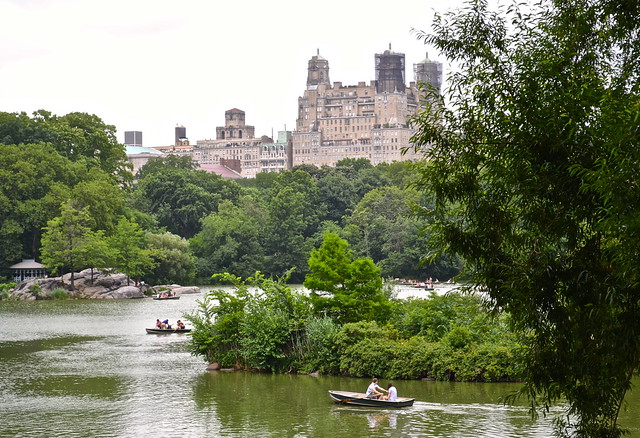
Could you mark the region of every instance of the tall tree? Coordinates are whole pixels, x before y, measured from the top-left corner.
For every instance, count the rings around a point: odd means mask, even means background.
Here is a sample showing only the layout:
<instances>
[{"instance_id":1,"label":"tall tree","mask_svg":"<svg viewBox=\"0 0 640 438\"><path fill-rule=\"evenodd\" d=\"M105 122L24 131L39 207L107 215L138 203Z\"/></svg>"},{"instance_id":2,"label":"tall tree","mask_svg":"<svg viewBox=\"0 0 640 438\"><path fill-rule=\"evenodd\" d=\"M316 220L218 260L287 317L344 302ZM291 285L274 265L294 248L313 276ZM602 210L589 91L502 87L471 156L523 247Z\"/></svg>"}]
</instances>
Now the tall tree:
<instances>
[{"instance_id":1,"label":"tall tree","mask_svg":"<svg viewBox=\"0 0 640 438\"><path fill-rule=\"evenodd\" d=\"M320 314L324 313L342 323L355 322L362 320L384 320L390 307L388 297L384 294L379 270L370 258L354 258L347 241L339 237L337 233L327 232L321 246L312 251L308 261L310 272L304 280L304 286L312 291L310 296L316 312Z\"/></svg>"},{"instance_id":2,"label":"tall tree","mask_svg":"<svg viewBox=\"0 0 640 438\"><path fill-rule=\"evenodd\" d=\"M195 260L189 249L189 242L185 239L171 233L166 232L164 233L146 233L146 239L149 245L150 254L155 263L155 267L144 276L148 283L162 284L173 283L191 284L195 276Z\"/></svg>"},{"instance_id":3,"label":"tall tree","mask_svg":"<svg viewBox=\"0 0 640 438\"><path fill-rule=\"evenodd\" d=\"M165 157L151 157L138 171L136 178L141 179L150 174L163 172L168 168L174 168L186 170L195 170L199 165L193 161L191 157L186 155L180 156L170 154Z\"/></svg>"},{"instance_id":4,"label":"tall tree","mask_svg":"<svg viewBox=\"0 0 640 438\"><path fill-rule=\"evenodd\" d=\"M108 242L116 252L111 264L115 270L127 274L128 280L132 277L138 278L150 271L155 267L156 263L151 256L151 251L148 247L144 232L135 221L129 220L125 218L121 218L118 223L115 233L108 238Z\"/></svg>"},{"instance_id":5,"label":"tall tree","mask_svg":"<svg viewBox=\"0 0 640 438\"><path fill-rule=\"evenodd\" d=\"M9 145L45 143L49 144L62 156L74 162L81 162L90 167L98 167L107 173L119 184L129 183L132 179L130 171L131 166L128 161L124 146L117 142L115 126L105 124L99 117L85 113L75 112L62 116L58 116L44 110L40 110L33 113L31 118L24 113L0 113L0 142Z\"/></svg>"},{"instance_id":6,"label":"tall tree","mask_svg":"<svg viewBox=\"0 0 640 438\"><path fill-rule=\"evenodd\" d=\"M72 291L75 287L74 276L76 269L86 267L90 253L89 249L94 248L95 241L102 238L101 234L96 235L90 229L91 219L87 211L76 209L71 201L64 203L61 209L61 215L49 221L42 238L42 262L52 272L56 273L63 269L68 269L70 273L70 284Z\"/></svg>"},{"instance_id":7,"label":"tall tree","mask_svg":"<svg viewBox=\"0 0 640 438\"><path fill-rule=\"evenodd\" d=\"M263 268L264 260L264 248L263 241L264 235L263 224L266 219L266 210L256 198L246 196L242 198L239 206L235 206L229 200L221 202L218 213L213 213L202 220L202 230L189 241L194 254L199 257L198 272L200 278L209 278L215 274L226 272L246 278Z\"/></svg>"},{"instance_id":8,"label":"tall tree","mask_svg":"<svg viewBox=\"0 0 640 438\"><path fill-rule=\"evenodd\" d=\"M144 172L144 176L136 186L132 199L134 206L144 212L154 215L159 225L171 232L185 238L191 238L201 230L201 220L211 213L217 210L218 204L222 199L237 200L241 189L236 182L223 180L220 176L199 170L194 171L170 164L164 165L164 171L158 171L160 165L156 164Z\"/></svg>"},{"instance_id":9,"label":"tall tree","mask_svg":"<svg viewBox=\"0 0 640 438\"><path fill-rule=\"evenodd\" d=\"M337 223L341 223L344 216L349 215L359 199L355 189L353 181L341 173L336 172L318 180L318 187L323 204L326 205L327 219Z\"/></svg>"},{"instance_id":10,"label":"tall tree","mask_svg":"<svg viewBox=\"0 0 640 438\"><path fill-rule=\"evenodd\" d=\"M70 189L82 179L82 167L60 156L50 146L42 144L32 145L0 145L0 234L3 238L0 253L0 266L7 266L18 261L26 255L35 258L39 257L41 229L46 226L48 221L60 215L60 204L70 197Z\"/></svg>"},{"instance_id":11,"label":"tall tree","mask_svg":"<svg viewBox=\"0 0 640 438\"><path fill-rule=\"evenodd\" d=\"M324 212L324 206L320 201L320 194L316 183L309 174L300 170L293 172L287 171L279 174L270 191L268 199L268 219L266 225L266 237L267 267L264 271L281 276L292 267L298 268L292 275L292 279L300 281L306 270L306 260L310 251L309 240L316 231Z\"/></svg>"},{"instance_id":12,"label":"tall tree","mask_svg":"<svg viewBox=\"0 0 640 438\"><path fill-rule=\"evenodd\" d=\"M429 145L421 186L436 196L436 205L430 216L439 248L464 256L476 284L485 288L495 307L510 312L528 347L526 394L544 406L564 398L569 402L568 414L556 431L559 436L616 437L622 433L616 421L625 395L640 364L640 268L637 262L637 249L640 245L640 214L637 201L640 195L637 173L640 162L640 55L640 3L633 1L594 0L540 1L521 9L515 4L499 12L490 12L485 0L475 0L460 10L436 17L432 34L419 32L417 36L438 49L461 69L451 76L445 100L425 109L413 122L419 127L413 141L418 145Z\"/></svg>"}]
</instances>

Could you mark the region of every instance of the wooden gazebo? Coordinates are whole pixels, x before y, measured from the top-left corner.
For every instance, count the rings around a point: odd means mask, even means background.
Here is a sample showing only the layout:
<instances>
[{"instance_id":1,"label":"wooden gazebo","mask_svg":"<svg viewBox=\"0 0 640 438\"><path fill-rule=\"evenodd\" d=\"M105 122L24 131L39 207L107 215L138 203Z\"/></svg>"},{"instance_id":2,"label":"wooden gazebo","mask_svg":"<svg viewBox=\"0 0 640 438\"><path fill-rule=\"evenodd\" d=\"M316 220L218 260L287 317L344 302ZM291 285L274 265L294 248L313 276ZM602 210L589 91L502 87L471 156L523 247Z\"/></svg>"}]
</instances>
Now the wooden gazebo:
<instances>
[{"instance_id":1,"label":"wooden gazebo","mask_svg":"<svg viewBox=\"0 0 640 438\"><path fill-rule=\"evenodd\" d=\"M36 259L23 259L22 262L13 265L9 268L13 271L13 277L14 281L19 282L36 278L41 278L45 277L45 270L42 264L34 260Z\"/></svg>"}]
</instances>

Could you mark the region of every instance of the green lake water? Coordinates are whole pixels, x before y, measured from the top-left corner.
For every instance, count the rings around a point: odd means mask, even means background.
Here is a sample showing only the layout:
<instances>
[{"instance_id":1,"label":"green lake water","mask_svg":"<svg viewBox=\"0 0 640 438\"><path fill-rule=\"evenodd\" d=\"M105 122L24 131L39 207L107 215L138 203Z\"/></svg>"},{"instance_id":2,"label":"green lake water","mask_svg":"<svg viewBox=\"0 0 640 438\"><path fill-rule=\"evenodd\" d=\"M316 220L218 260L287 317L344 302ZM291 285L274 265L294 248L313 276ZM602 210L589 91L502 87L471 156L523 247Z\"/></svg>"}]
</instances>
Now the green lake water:
<instances>
[{"instance_id":1,"label":"green lake water","mask_svg":"<svg viewBox=\"0 0 640 438\"><path fill-rule=\"evenodd\" d=\"M526 406L504 406L500 399L518 388L516 384L449 383L425 381L395 381L399 395L416 398L414 407L394 410L344 406L333 404L326 393L330 389L364 392L369 382L365 379L320 376L255 374L242 372L206 371L204 361L186 352L187 335L147 335L144 327L151 327L157 318L175 321L194 309L201 295L183 295L180 300L169 301L139 300L0 302L0 437L371 437L550 437L552 429L551 418L531 419ZM640 437L640 393L636 391L628 396L628 410L621 415L621 422L632 431L631 436ZM562 410L555 408L550 414L557 415Z\"/></svg>"}]
</instances>

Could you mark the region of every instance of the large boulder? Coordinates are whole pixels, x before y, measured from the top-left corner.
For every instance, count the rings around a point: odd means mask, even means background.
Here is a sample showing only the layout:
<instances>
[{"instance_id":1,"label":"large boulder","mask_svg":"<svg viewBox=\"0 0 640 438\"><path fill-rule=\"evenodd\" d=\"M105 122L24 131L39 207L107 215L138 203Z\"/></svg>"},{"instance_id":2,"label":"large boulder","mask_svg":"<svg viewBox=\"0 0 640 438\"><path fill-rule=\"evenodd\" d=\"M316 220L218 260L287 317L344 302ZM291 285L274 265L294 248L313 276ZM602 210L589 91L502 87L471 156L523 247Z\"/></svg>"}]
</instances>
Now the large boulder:
<instances>
[{"instance_id":1,"label":"large boulder","mask_svg":"<svg viewBox=\"0 0 640 438\"><path fill-rule=\"evenodd\" d=\"M193 294L200 293L200 288L196 286L191 286L185 287L176 285L172 285L171 290L176 294L174 295Z\"/></svg>"}]
</instances>

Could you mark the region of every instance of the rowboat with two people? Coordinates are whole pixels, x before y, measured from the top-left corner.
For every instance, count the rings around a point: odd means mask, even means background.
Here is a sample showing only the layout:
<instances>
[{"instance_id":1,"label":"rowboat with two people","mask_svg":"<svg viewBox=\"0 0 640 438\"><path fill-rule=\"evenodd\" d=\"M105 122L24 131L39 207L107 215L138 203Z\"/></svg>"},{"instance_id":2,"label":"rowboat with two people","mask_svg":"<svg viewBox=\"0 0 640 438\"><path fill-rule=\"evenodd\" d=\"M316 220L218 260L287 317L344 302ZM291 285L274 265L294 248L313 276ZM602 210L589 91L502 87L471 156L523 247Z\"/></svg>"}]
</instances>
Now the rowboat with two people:
<instances>
[{"instance_id":1,"label":"rowboat with two people","mask_svg":"<svg viewBox=\"0 0 640 438\"><path fill-rule=\"evenodd\" d=\"M187 333L191 331L191 329L186 328L184 323L179 319L174 327L170 324L168 319L161 321L157 318L156 323L154 328L146 328L147 334L160 334L183 333Z\"/></svg>"},{"instance_id":2,"label":"rowboat with two people","mask_svg":"<svg viewBox=\"0 0 640 438\"><path fill-rule=\"evenodd\" d=\"M414 398L398 397L395 401L387 400L380 398L373 398L367 397L365 393L343 391L329 390L329 395L334 402L340 404L372 407L393 408L407 407L412 406L415 400Z\"/></svg>"},{"instance_id":3,"label":"rowboat with two people","mask_svg":"<svg viewBox=\"0 0 640 438\"><path fill-rule=\"evenodd\" d=\"M188 333L192 330L187 328L181 329L177 329L169 328L165 329L153 328L146 328L147 335L148 334L162 334L183 333Z\"/></svg>"}]
</instances>

